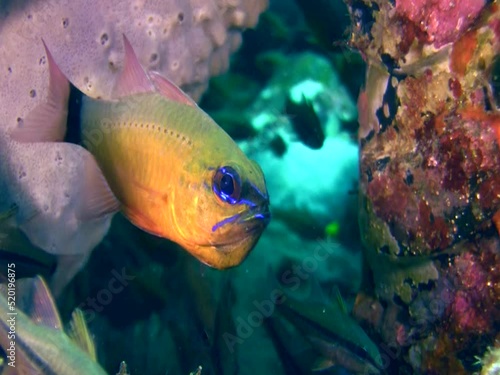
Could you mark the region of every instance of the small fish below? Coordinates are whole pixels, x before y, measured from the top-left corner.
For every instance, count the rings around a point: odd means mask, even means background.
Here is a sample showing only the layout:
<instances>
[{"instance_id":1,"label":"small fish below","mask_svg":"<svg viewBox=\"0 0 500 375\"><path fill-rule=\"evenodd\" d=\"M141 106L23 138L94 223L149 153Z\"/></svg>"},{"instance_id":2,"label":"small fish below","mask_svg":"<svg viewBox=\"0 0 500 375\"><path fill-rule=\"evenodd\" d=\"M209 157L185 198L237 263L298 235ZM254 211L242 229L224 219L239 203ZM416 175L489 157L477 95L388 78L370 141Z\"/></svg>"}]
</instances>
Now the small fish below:
<instances>
[{"instance_id":1,"label":"small fish below","mask_svg":"<svg viewBox=\"0 0 500 375\"><path fill-rule=\"evenodd\" d=\"M6 284L0 285L0 346L7 354L7 361L4 373L9 374L18 374L29 375L40 374L63 375L106 375L106 373L96 361L96 356L94 343L89 333L81 311L75 310L70 326L69 335L62 330L62 323L51 294L42 277L36 277L32 279L19 279L16 283L16 297L15 301L7 297L8 290ZM12 312L15 312L15 325L12 324Z\"/></svg>"},{"instance_id":2,"label":"small fish below","mask_svg":"<svg viewBox=\"0 0 500 375\"><path fill-rule=\"evenodd\" d=\"M319 149L323 146L325 139L325 134L318 116L311 102L302 93L302 99L299 103L293 100L290 95L287 96L285 102L285 110L287 115L289 116L290 122L296 135L302 143L312 149Z\"/></svg>"},{"instance_id":3,"label":"small fish below","mask_svg":"<svg viewBox=\"0 0 500 375\"><path fill-rule=\"evenodd\" d=\"M81 218L87 220L120 211L136 226L147 232L176 242L202 262L218 269L232 267L241 263L255 245L270 219L269 198L263 173L256 163L248 159L233 140L176 85L158 73L144 70L137 58L129 41L124 37L125 60L123 69L116 82L113 100L95 99L83 95L80 117L81 137L83 144L96 160L98 167L88 172L88 189L82 198L85 211ZM48 100L33 111L20 127L11 132L11 137L18 142L59 142L65 140L69 82L61 71L44 43L50 74Z\"/></svg>"}]
</instances>

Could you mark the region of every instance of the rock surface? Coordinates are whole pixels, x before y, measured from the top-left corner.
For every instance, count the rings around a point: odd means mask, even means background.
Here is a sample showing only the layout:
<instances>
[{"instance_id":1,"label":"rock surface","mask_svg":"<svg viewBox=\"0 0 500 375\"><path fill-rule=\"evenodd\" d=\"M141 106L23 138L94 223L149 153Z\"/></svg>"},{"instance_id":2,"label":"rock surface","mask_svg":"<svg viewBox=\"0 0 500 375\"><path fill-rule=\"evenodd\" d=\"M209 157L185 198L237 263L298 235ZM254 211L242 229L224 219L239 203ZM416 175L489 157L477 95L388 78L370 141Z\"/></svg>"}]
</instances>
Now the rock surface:
<instances>
[{"instance_id":1,"label":"rock surface","mask_svg":"<svg viewBox=\"0 0 500 375\"><path fill-rule=\"evenodd\" d=\"M360 295L356 312L380 339L390 359L387 363L391 371L422 373L466 373L478 370L473 356L480 356L495 341L500 319L500 274L497 266L500 258L500 239L492 217L500 210L500 153L496 132L500 119L491 72L500 52L500 13L497 1L487 5L480 1L464 1L449 9L453 2L444 1L396 2L395 6L382 1L351 1L351 10L354 21L353 43L358 47L369 65L366 88L359 98L360 125L359 140L361 149L360 180L361 231L368 261L373 272L371 296ZM367 314L367 306L376 314Z\"/></svg>"}]
</instances>

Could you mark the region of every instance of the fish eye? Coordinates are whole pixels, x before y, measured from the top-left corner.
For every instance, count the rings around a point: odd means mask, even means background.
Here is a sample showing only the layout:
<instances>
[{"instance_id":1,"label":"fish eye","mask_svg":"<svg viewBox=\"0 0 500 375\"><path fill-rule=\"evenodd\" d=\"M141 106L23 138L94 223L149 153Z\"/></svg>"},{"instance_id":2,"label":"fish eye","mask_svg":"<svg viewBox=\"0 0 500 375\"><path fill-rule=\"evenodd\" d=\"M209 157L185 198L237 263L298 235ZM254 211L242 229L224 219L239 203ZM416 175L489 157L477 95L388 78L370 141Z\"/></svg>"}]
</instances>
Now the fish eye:
<instances>
[{"instance_id":1,"label":"fish eye","mask_svg":"<svg viewBox=\"0 0 500 375\"><path fill-rule=\"evenodd\" d=\"M240 178L238 174L233 168L228 166L225 166L218 169L214 175L213 184L213 191L221 200L230 204L234 204L238 202L240 198L241 190L241 183Z\"/></svg>"}]
</instances>

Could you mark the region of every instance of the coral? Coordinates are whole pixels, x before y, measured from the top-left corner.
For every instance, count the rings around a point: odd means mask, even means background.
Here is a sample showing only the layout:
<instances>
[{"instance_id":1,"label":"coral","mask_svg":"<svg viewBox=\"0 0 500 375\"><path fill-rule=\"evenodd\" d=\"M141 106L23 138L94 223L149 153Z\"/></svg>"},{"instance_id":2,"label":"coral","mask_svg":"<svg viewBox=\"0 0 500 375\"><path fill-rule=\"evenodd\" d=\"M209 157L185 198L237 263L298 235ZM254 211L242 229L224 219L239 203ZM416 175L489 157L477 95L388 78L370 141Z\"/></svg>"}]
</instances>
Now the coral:
<instances>
[{"instance_id":1,"label":"coral","mask_svg":"<svg viewBox=\"0 0 500 375\"><path fill-rule=\"evenodd\" d=\"M500 297L498 264L500 241L494 222L500 209L500 151L496 132L500 123L500 116L494 96L491 70L500 50L500 10L496 2L486 5L481 1L448 2L438 1L396 2L395 6L383 1L351 1L350 5L353 18L353 45L359 48L368 65L366 90L359 96L360 125L359 140L361 148L360 176L361 230L367 258L373 272L373 296L389 309L396 305L399 311L390 324L376 326L366 320L385 345L401 345L403 354L390 365L412 366L413 372L438 373L456 373L473 370L472 356L481 354L492 341L500 320L498 301Z\"/></svg>"},{"instance_id":2,"label":"coral","mask_svg":"<svg viewBox=\"0 0 500 375\"><path fill-rule=\"evenodd\" d=\"M2 211L14 204L18 207L15 217L16 224L26 235L33 244L49 253L59 255L58 268L54 277L61 288L70 280L86 261L91 250L100 242L110 226L111 219L109 215L98 219L83 221L77 214L82 203L82 191L85 187L86 164L92 159L87 151L77 145L65 143L50 143L20 144L0 138L0 151L1 155L0 170L0 207ZM56 294L60 290L53 290Z\"/></svg>"},{"instance_id":3,"label":"coral","mask_svg":"<svg viewBox=\"0 0 500 375\"><path fill-rule=\"evenodd\" d=\"M397 0L395 9L397 16L408 19L411 28L419 30L419 34L423 37L423 42L433 44L438 48L454 40L457 33L461 33L467 29L471 25L478 15L485 3L484 1L471 0L465 1L447 1L425 0L413 1Z\"/></svg>"},{"instance_id":4,"label":"coral","mask_svg":"<svg viewBox=\"0 0 500 375\"><path fill-rule=\"evenodd\" d=\"M4 123L2 127L15 125L17 116L23 118L45 94L48 81L45 58L41 38L45 41L62 70L74 85L87 95L94 97L110 97L116 76L123 64L123 52L122 33L130 40L143 66L160 72L182 87L196 99L207 89L209 76L224 72L229 64L229 55L240 45L242 29L256 25L258 16L267 4L266 0L252 1L202 1L196 0L174 1L115 1L99 2L51 0L51 1L8 2L2 13L0 37L3 41L0 57L0 88L4 94L0 108L0 116Z\"/></svg>"}]
</instances>

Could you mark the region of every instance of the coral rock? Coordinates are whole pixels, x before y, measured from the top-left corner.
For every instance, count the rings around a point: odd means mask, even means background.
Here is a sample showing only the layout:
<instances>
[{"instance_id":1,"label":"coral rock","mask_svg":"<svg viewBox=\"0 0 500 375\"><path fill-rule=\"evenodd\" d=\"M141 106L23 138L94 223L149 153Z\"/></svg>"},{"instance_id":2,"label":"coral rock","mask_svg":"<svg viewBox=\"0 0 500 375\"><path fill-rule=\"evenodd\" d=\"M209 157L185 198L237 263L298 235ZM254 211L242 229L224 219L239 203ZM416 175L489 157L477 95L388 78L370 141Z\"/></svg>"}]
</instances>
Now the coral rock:
<instances>
[{"instance_id":1,"label":"coral rock","mask_svg":"<svg viewBox=\"0 0 500 375\"><path fill-rule=\"evenodd\" d=\"M455 37L469 27L474 22L486 1L470 0L420 0L416 1L396 0L396 12L399 16L404 17L414 24L414 27L420 29L421 33L425 36L424 42L428 43L432 43L438 48L447 43L454 41Z\"/></svg>"},{"instance_id":2,"label":"coral rock","mask_svg":"<svg viewBox=\"0 0 500 375\"><path fill-rule=\"evenodd\" d=\"M87 95L94 97L111 97L115 79L123 64L123 33L130 40L143 66L162 73L197 99L207 87L210 76L224 72L229 64L229 55L241 44L241 30L255 25L259 15L267 5L267 0L250 1L246 0L226 1L175 0L165 1L123 1L115 0L102 2L52 0L48 1L7 2L0 15L2 47L0 54L0 88L3 93L0 108L1 127L15 127L17 116L22 118L43 98L47 88L48 78L46 59L41 40L43 38L61 69L75 86Z\"/></svg>"},{"instance_id":3,"label":"coral rock","mask_svg":"<svg viewBox=\"0 0 500 375\"><path fill-rule=\"evenodd\" d=\"M500 114L493 91L491 71L500 51L500 12L497 2L485 5L483 1L426 1L396 1L396 5L380 1L351 1L350 6L354 22L353 45L358 47L368 63L367 85L359 100L361 161L360 170L361 231L368 261L373 271L373 296L389 309L395 304L402 309L391 325L372 326L372 330L380 335L383 345L399 344L406 355L401 356L390 366L412 366L413 372L438 373L456 373L474 370L474 356L482 354L493 341L500 322L498 259L500 255L500 242L497 229L500 205L500 150L497 136ZM436 349L444 354L435 356Z\"/></svg>"}]
</instances>

